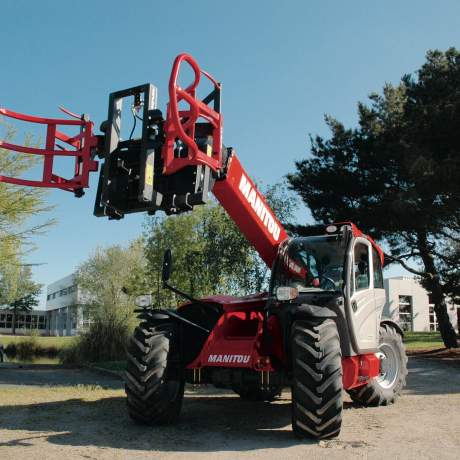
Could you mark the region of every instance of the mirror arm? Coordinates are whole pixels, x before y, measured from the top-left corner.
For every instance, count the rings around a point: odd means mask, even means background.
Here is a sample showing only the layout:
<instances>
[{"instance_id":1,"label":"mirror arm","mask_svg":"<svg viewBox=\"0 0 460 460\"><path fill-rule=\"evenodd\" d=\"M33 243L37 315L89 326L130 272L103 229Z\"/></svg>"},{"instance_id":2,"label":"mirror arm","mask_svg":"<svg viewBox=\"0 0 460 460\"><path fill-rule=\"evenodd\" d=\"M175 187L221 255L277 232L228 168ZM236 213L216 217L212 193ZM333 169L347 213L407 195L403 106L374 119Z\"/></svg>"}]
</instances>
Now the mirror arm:
<instances>
[{"instance_id":1,"label":"mirror arm","mask_svg":"<svg viewBox=\"0 0 460 460\"><path fill-rule=\"evenodd\" d=\"M164 281L163 280L162 287L166 288L177 294L190 301L198 304L206 308L210 308L211 309L217 313L220 314L219 310L213 305L210 305L210 304L194 298L182 292L171 286Z\"/></svg>"}]
</instances>

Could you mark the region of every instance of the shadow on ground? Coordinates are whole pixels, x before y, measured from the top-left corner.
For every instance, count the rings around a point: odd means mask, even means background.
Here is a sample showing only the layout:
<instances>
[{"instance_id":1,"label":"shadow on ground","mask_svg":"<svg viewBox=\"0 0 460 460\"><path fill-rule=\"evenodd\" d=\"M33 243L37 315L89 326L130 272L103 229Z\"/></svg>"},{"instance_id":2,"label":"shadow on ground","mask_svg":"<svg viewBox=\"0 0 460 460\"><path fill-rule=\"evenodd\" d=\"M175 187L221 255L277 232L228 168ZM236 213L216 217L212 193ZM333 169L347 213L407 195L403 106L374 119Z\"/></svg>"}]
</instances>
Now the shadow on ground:
<instances>
[{"instance_id":1,"label":"shadow on ground","mask_svg":"<svg viewBox=\"0 0 460 460\"><path fill-rule=\"evenodd\" d=\"M70 399L65 401L3 407L0 413L0 430L11 430L32 431L34 435L15 438L8 442L0 443L0 447L5 446L27 446L41 438L53 444L76 447L93 446L103 448L107 447L131 450L151 450L167 452L187 452L248 451L258 449L289 447L301 444L318 444L317 440L302 440L295 437L291 429L291 399L289 391L274 403L246 402L230 393L222 391L218 394L209 393L202 395L198 393L186 395L179 420L173 425L156 427L135 425L129 418L123 397L102 398L94 401L86 401L82 399ZM345 409L358 408L356 404L346 402Z\"/></svg>"},{"instance_id":2,"label":"shadow on ground","mask_svg":"<svg viewBox=\"0 0 460 460\"><path fill-rule=\"evenodd\" d=\"M63 446L113 448L138 451L182 452L209 452L230 451L241 452L254 450L287 448L300 445L314 445L324 441L296 439L291 430L291 400L289 392L283 392L283 397L273 403L248 403L229 391L204 388L195 388L186 395L179 421L172 426L146 427L137 425L130 420L126 407L124 394L120 391L113 397L104 397L103 390L98 390L90 400L75 398L57 402L38 402L34 404L19 404L0 407L0 429L3 433L3 439L8 439L8 431L16 431L14 438L0 444L0 446L27 446L42 438L50 443ZM460 373L451 369L411 359L406 393L415 395L460 393ZM360 415L359 420L374 419L377 414L390 414L393 408L364 409L358 404L345 402L345 413L351 410ZM352 450L363 445L349 445ZM31 431L30 437L23 434Z\"/></svg>"}]
</instances>

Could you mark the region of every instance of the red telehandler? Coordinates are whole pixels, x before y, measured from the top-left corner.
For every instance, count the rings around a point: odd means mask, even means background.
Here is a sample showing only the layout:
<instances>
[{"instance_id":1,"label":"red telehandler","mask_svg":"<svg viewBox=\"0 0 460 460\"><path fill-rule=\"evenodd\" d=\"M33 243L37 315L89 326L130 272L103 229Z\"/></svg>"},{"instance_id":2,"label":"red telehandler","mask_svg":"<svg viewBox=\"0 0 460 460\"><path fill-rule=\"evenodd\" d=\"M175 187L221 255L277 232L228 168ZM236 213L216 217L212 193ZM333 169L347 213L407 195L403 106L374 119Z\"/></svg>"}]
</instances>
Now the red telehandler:
<instances>
[{"instance_id":1,"label":"red telehandler","mask_svg":"<svg viewBox=\"0 0 460 460\"><path fill-rule=\"evenodd\" d=\"M94 214L120 220L128 213L164 211L167 215L190 211L197 205L205 204L211 191L272 270L268 292L240 297L221 295L195 299L169 285L172 257L166 250L163 266L163 286L188 300L175 310L156 308L148 294L136 298L140 322L131 339L126 372L127 403L131 419L140 424L169 424L176 420L181 410L185 384L212 384L219 388L229 388L248 401L269 401L279 396L284 386L292 389L292 429L298 437L330 437L339 435L342 421L344 389L353 400L367 407L392 404L402 392L407 374L403 333L399 325L381 315L386 300L382 272L383 253L373 240L349 222L327 224L323 236L290 238L242 167L233 150L222 145L221 86L187 54L176 57L169 84L170 99L165 119L157 106L157 88L148 84L112 93L109 102L108 120L101 125L102 136L93 135L93 124L86 114L74 120L45 119L25 116L0 108L0 113L6 116L47 125L46 149L34 149L0 143L3 148L45 156L43 181L30 181L0 176L2 181L20 185L61 188L82 196L90 172L99 169L95 156L103 159ZM142 137L123 141L120 137L122 100L127 97L134 98L131 107L134 120L142 122ZM74 178L65 179L52 173L54 156L75 156ZM185 90L176 83L183 61L190 65L195 75L194 82ZM195 96L202 74L214 84L214 90L201 101ZM58 125L78 125L80 133L71 137L57 130ZM189 104L189 110L178 110L181 100Z\"/></svg>"}]
</instances>

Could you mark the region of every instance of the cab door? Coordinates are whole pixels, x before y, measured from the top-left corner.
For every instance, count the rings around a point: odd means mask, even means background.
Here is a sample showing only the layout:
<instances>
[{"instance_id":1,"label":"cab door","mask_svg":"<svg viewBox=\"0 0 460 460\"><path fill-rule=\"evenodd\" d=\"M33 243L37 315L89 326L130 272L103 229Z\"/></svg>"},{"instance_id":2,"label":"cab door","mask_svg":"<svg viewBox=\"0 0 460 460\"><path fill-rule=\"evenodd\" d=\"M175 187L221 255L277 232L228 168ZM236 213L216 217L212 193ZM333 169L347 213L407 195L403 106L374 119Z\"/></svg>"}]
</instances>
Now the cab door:
<instances>
[{"instance_id":1,"label":"cab door","mask_svg":"<svg viewBox=\"0 0 460 460\"><path fill-rule=\"evenodd\" d=\"M350 299L351 311L348 312L351 317L349 323L352 327L350 332L354 336L354 340L358 353L372 352L378 348L379 338L379 325L382 311L385 301L385 292L383 289L383 303L381 293L376 294L374 287L374 266L373 257L374 257L372 244L365 238L359 237L354 241L353 258L350 276Z\"/></svg>"}]
</instances>

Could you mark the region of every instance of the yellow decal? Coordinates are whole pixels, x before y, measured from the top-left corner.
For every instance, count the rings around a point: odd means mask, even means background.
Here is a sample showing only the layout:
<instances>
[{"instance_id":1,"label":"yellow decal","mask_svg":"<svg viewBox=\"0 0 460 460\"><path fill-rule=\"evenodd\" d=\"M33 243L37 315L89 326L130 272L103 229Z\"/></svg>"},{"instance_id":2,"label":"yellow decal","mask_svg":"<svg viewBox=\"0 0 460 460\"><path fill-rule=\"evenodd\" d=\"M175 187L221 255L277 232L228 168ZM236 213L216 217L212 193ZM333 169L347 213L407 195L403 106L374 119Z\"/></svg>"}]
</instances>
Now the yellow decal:
<instances>
[{"instance_id":1,"label":"yellow decal","mask_svg":"<svg viewBox=\"0 0 460 460\"><path fill-rule=\"evenodd\" d=\"M153 166L149 164L146 165L146 170L145 183L148 185L153 186Z\"/></svg>"}]
</instances>

